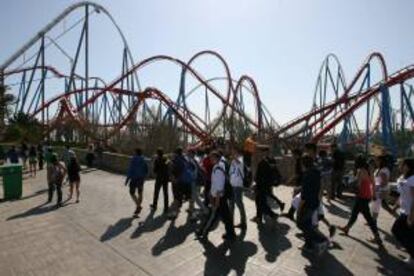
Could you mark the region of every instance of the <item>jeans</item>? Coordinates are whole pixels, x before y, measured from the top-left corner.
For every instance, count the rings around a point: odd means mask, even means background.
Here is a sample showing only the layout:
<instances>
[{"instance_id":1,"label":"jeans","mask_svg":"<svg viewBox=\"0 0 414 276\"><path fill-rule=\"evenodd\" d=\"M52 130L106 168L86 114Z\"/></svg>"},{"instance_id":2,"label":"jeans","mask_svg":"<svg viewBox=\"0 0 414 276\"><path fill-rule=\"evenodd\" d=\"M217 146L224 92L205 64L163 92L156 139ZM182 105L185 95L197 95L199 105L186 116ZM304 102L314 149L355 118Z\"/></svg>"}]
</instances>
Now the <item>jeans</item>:
<instances>
[{"instance_id":1,"label":"jeans","mask_svg":"<svg viewBox=\"0 0 414 276\"><path fill-rule=\"evenodd\" d=\"M298 228L302 230L304 234L305 242L306 245L311 246L327 241L327 239L318 229L313 223L312 218L316 209L306 208L308 207L303 207L303 208L297 215L297 224Z\"/></svg>"},{"instance_id":2,"label":"jeans","mask_svg":"<svg viewBox=\"0 0 414 276\"><path fill-rule=\"evenodd\" d=\"M164 203L164 211L166 212L168 209L169 204L168 185L168 179L159 179L157 178L155 182L153 200L153 205L156 209L157 207L159 194L162 186L163 191Z\"/></svg>"},{"instance_id":3,"label":"jeans","mask_svg":"<svg viewBox=\"0 0 414 276\"><path fill-rule=\"evenodd\" d=\"M362 213L370 228L374 235L374 236L378 237L379 235L377 226L372 216L370 210L369 205L370 199L356 198L354 205L352 209L351 216L347 225L348 229L349 227L350 229L357 219L359 213Z\"/></svg>"},{"instance_id":4,"label":"jeans","mask_svg":"<svg viewBox=\"0 0 414 276\"><path fill-rule=\"evenodd\" d=\"M407 223L407 216L402 214L396 220L393 225L392 228L392 232L395 237L400 243L407 251L412 259L413 257L414 259L414 226L409 227Z\"/></svg>"},{"instance_id":5,"label":"jeans","mask_svg":"<svg viewBox=\"0 0 414 276\"><path fill-rule=\"evenodd\" d=\"M207 220L203 225L202 230L201 232L202 236L207 237L209 232L210 232L217 221L220 218L224 224L225 225L226 235L230 237L234 237L235 235L234 227L232 221L230 212L227 200L223 196L220 200L220 201L219 205L217 209L212 209L212 210Z\"/></svg>"},{"instance_id":6,"label":"jeans","mask_svg":"<svg viewBox=\"0 0 414 276\"><path fill-rule=\"evenodd\" d=\"M243 187L233 187L233 198L231 202L231 211L233 220L233 224L234 222L235 204L236 205L240 212L241 225L246 225L246 214L244 205L243 200Z\"/></svg>"}]
</instances>

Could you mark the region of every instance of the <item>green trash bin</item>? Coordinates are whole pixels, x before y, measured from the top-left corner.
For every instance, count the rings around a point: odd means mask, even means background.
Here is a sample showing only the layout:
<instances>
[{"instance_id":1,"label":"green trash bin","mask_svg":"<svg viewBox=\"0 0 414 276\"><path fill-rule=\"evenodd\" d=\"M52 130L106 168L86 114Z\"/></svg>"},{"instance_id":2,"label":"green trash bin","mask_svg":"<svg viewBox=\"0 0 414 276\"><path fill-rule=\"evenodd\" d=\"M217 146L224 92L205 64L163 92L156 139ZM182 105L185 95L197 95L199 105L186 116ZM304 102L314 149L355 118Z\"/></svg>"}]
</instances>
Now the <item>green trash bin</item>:
<instances>
[{"instance_id":1,"label":"green trash bin","mask_svg":"<svg viewBox=\"0 0 414 276\"><path fill-rule=\"evenodd\" d=\"M17 199L21 198L22 194L22 165L18 164L6 164L8 165L4 165L0 166L0 175L3 179L3 183L4 199L7 200L13 199Z\"/></svg>"}]
</instances>

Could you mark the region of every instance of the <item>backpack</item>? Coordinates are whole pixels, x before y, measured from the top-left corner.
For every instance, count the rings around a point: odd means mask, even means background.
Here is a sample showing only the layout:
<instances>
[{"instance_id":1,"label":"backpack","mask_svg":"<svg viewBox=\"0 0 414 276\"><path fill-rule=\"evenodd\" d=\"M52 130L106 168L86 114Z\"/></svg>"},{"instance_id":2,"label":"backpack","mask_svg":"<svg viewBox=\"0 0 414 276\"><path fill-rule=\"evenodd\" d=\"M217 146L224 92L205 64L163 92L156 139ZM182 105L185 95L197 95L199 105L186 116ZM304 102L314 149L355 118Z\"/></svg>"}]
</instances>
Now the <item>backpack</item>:
<instances>
[{"instance_id":1,"label":"backpack","mask_svg":"<svg viewBox=\"0 0 414 276\"><path fill-rule=\"evenodd\" d=\"M178 180L179 181L190 186L193 180L193 176L191 168L191 164L183 157L181 156L176 159L176 164L174 164L178 167L179 171L179 175Z\"/></svg>"},{"instance_id":2,"label":"backpack","mask_svg":"<svg viewBox=\"0 0 414 276\"><path fill-rule=\"evenodd\" d=\"M224 196L225 198L230 199L233 197L233 193L232 188L230 181L229 173L230 169L230 164L225 160L222 160L218 161L224 163L225 171L223 172L225 176ZM220 168L219 166L218 169L222 170L221 166Z\"/></svg>"},{"instance_id":3,"label":"backpack","mask_svg":"<svg viewBox=\"0 0 414 276\"><path fill-rule=\"evenodd\" d=\"M273 158L269 158L267 161L270 168L271 176L270 174L271 184L273 186L278 186L281 184L282 180L281 174L280 173L277 167L276 160Z\"/></svg>"}]
</instances>

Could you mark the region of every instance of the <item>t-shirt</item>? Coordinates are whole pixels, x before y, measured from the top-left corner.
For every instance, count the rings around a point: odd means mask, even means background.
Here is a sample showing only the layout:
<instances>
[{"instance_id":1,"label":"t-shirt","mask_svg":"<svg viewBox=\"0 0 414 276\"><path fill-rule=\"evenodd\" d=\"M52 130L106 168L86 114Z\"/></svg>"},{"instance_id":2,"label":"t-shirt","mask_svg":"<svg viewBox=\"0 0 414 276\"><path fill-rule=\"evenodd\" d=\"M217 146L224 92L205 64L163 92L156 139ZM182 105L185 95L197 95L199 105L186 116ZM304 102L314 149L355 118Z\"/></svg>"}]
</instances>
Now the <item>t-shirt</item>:
<instances>
[{"instance_id":1,"label":"t-shirt","mask_svg":"<svg viewBox=\"0 0 414 276\"><path fill-rule=\"evenodd\" d=\"M231 164L229 172L230 178L230 183L232 186L233 187L243 187L244 172L244 168L243 163L239 160L233 160Z\"/></svg>"},{"instance_id":2,"label":"t-shirt","mask_svg":"<svg viewBox=\"0 0 414 276\"><path fill-rule=\"evenodd\" d=\"M319 198L321 182L320 179L320 172L316 168L312 168L307 170L306 170L303 175L302 182L302 189L301 196L302 198L305 202L305 207L315 211L318 207L320 202Z\"/></svg>"},{"instance_id":3,"label":"t-shirt","mask_svg":"<svg viewBox=\"0 0 414 276\"><path fill-rule=\"evenodd\" d=\"M414 187L414 176L412 176L405 179L403 178L405 177L400 177L397 182L398 184L398 190L400 194L400 210L401 214L406 214L404 215L410 216L411 214L411 207L413 203L414 199L412 195L411 191Z\"/></svg>"},{"instance_id":4,"label":"t-shirt","mask_svg":"<svg viewBox=\"0 0 414 276\"><path fill-rule=\"evenodd\" d=\"M381 178L381 174L385 174L388 180L390 176L390 170L388 168L384 167L378 171L378 169L375 173L375 181L376 189L382 190L386 190L388 189L388 185L385 186L380 188L382 180Z\"/></svg>"},{"instance_id":5,"label":"t-shirt","mask_svg":"<svg viewBox=\"0 0 414 276\"><path fill-rule=\"evenodd\" d=\"M358 197L364 199L371 199L373 194L372 187L372 183L370 177L364 177L362 180L358 190Z\"/></svg>"}]
</instances>

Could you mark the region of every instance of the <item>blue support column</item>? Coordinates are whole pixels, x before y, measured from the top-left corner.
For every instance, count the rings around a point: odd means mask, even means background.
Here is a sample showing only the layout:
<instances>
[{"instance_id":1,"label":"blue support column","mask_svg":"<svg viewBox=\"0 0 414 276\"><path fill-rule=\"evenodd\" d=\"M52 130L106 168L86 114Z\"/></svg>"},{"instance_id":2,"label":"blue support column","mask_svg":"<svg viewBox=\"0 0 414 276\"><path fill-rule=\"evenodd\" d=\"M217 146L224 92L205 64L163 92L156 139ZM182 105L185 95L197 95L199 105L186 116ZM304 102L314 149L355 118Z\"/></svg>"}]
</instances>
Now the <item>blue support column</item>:
<instances>
[{"instance_id":1,"label":"blue support column","mask_svg":"<svg viewBox=\"0 0 414 276\"><path fill-rule=\"evenodd\" d=\"M385 147L390 150L394 157L395 155L396 157L397 151L393 134L392 130L391 111L391 106L389 92L388 87L387 87L383 85L380 86L381 98L381 107L382 129L382 140Z\"/></svg>"}]
</instances>

